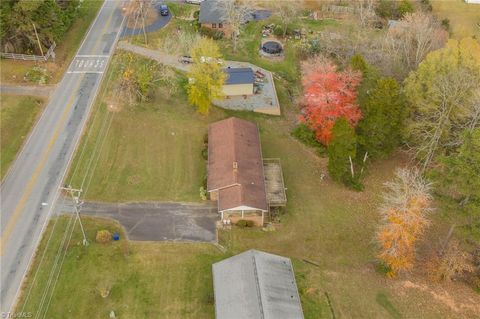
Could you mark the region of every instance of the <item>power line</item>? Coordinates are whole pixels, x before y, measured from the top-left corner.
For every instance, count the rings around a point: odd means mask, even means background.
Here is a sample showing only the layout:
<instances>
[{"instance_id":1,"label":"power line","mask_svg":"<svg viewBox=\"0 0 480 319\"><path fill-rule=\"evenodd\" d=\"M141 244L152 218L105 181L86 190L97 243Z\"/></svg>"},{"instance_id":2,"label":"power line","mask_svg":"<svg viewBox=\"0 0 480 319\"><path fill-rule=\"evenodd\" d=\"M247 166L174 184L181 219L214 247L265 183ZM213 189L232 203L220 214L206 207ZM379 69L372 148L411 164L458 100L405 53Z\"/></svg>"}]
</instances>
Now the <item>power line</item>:
<instances>
[{"instance_id":1,"label":"power line","mask_svg":"<svg viewBox=\"0 0 480 319\"><path fill-rule=\"evenodd\" d=\"M47 315L50 304L62 269L66 254L77 220L79 221L83 237L85 244L87 239L80 216L81 204L80 196L84 197L89 188L97 165L114 116L113 111L108 125L105 127L108 117L108 110L101 126L104 134L101 134L101 138L95 141L95 145L89 160L82 182L80 189L73 189L69 186L65 190L69 191L74 201L75 219L73 219L73 213L70 219L65 230L63 239L56 254L54 264L50 273L48 281L43 293L38 312L39 315L43 310L47 296L51 292L46 305L43 318ZM95 120L100 112L97 110L89 130L81 152L80 157L71 176L70 181L72 182L78 172L81 163L85 154L89 139L93 130ZM108 85L105 85L102 94L100 95L101 99L96 99L101 101L105 95ZM88 175L91 175L87 184L83 191L84 183ZM107 83L109 83L114 72L111 69ZM136 14L135 25L137 25L139 16ZM98 145L100 145L96 159L94 160L97 150ZM48 247L48 242L42 255L44 255ZM65 196L62 201L62 207L66 200ZM37 276L39 268L37 268L34 280ZM67 237L70 238L65 246L65 241ZM33 286L33 282L29 290L29 295ZM74 220L73 224L70 228L71 220ZM52 237L54 229L52 229L52 233L48 239ZM77 191L77 196L73 196L75 191ZM57 218L54 225L58 222ZM62 254L62 258L60 259L60 254ZM131 61L128 62L130 67ZM94 163L92 171L92 163ZM60 266L57 266L60 261ZM26 305L26 300L24 306Z\"/></svg>"}]
</instances>

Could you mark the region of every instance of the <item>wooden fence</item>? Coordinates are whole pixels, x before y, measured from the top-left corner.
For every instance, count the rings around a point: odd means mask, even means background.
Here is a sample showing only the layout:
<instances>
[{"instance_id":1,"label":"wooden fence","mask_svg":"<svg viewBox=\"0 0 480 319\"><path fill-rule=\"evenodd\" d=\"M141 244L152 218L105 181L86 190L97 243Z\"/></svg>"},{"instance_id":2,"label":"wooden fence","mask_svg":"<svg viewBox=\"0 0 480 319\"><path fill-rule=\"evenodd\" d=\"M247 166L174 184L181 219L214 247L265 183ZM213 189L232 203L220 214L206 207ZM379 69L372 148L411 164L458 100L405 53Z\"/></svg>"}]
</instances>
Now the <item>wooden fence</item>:
<instances>
[{"instance_id":1,"label":"wooden fence","mask_svg":"<svg viewBox=\"0 0 480 319\"><path fill-rule=\"evenodd\" d=\"M44 56L34 55L21 54L13 53L6 53L0 52L0 56L1 58L10 59L20 60L31 61L47 61L50 57L55 60L55 55L54 50L56 47L56 43L54 42Z\"/></svg>"}]
</instances>

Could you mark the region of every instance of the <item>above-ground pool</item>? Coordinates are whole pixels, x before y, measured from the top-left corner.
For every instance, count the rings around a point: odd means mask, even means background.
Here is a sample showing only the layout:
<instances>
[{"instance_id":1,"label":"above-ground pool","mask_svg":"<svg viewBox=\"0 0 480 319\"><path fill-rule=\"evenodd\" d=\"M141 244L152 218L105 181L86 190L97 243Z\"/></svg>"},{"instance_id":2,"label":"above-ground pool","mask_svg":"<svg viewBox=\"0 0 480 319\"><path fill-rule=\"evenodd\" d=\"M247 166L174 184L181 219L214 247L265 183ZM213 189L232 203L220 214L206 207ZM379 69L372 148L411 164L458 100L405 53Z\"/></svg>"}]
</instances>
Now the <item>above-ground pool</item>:
<instances>
[{"instance_id":1,"label":"above-ground pool","mask_svg":"<svg viewBox=\"0 0 480 319\"><path fill-rule=\"evenodd\" d=\"M276 41L267 41L262 45L261 50L266 53L276 55L282 53L283 49L282 44Z\"/></svg>"}]
</instances>

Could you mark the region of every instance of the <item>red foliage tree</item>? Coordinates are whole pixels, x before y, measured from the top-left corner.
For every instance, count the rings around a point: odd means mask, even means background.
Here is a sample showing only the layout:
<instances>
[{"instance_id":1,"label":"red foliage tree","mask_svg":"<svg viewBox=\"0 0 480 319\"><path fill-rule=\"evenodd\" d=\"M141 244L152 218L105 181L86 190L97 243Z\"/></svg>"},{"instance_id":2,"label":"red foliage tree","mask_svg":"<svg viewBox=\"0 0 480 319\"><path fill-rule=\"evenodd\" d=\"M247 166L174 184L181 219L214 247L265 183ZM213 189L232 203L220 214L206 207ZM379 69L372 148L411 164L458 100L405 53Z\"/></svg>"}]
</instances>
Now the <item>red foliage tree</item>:
<instances>
[{"instance_id":1,"label":"red foliage tree","mask_svg":"<svg viewBox=\"0 0 480 319\"><path fill-rule=\"evenodd\" d=\"M361 79L361 73L350 70L338 71L333 63L323 57L318 57L307 61L302 66L302 82L304 91L304 95L301 103L303 110L301 119L308 127L314 131L318 141L327 146L331 139L331 131L337 119L343 116L354 128L362 116L361 112L356 102L357 94L357 88Z\"/></svg>"}]
</instances>

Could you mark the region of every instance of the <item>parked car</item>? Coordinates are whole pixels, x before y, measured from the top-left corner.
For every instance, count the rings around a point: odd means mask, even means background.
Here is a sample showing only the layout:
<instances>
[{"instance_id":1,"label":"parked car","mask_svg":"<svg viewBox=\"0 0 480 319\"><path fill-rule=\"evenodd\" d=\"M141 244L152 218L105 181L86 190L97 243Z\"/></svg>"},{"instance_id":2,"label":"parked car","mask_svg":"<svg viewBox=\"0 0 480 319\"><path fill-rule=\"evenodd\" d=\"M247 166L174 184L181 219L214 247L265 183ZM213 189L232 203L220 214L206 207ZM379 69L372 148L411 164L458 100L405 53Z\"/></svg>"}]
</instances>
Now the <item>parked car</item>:
<instances>
[{"instance_id":1,"label":"parked car","mask_svg":"<svg viewBox=\"0 0 480 319\"><path fill-rule=\"evenodd\" d=\"M163 16L168 16L169 14L169 10L167 6L167 5L162 4L160 7L160 14Z\"/></svg>"},{"instance_id":2,"label":"parked car","mask_svg":"<svg viewBox=\"0 0 480 319\"><path fill-rule=\"evenodd\" d=\"M184 2L191 4L195 4L199 5L205 0L187 0Z\"/></svg>"},{"instance_id":3,"label":"parked car","mask_svg":"<svg viewBox=\"0 0 480 319\"><path fill-rule=\"evenodd\" d=\"M187 55L185 55L180 57L179 61L184 64L189 64L194 62L192 57Z\"/></svg>"}]
</instances>

